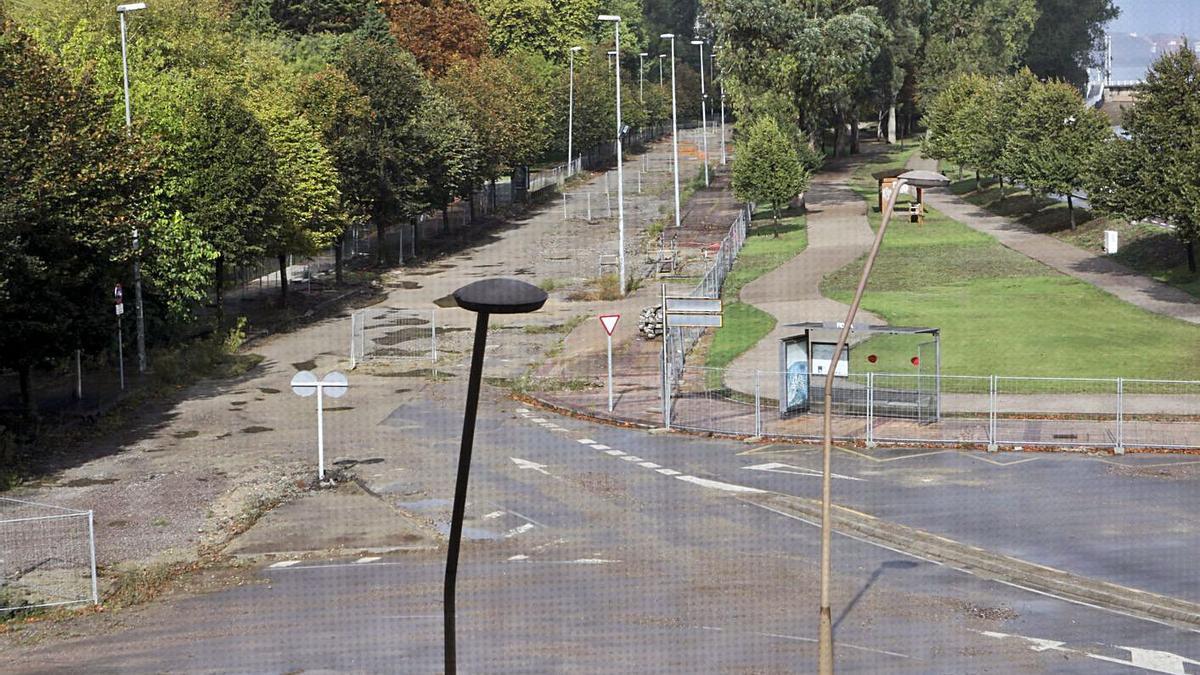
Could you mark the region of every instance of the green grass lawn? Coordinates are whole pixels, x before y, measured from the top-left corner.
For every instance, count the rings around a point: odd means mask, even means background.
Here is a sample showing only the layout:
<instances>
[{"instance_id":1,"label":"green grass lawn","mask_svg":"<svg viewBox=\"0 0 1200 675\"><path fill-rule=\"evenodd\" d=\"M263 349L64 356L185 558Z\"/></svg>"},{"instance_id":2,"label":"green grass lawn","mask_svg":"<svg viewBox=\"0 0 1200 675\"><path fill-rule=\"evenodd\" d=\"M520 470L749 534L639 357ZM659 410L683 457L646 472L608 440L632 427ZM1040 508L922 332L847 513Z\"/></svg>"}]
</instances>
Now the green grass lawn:
<instances>
[{"instance_id":1,"label":"green grass lawn","mask_svg":"<svg viewBox=\"0 0 1200 675\"><path fill-rule=\"evenodd\" d=\"M748 237L733 267L725 281L722 293L724 300L724 325L716 331L709 349L706 365L717 369L726 366L768 334L776 326L774 317L750 305L737 301L741 290L747 284L780 266L805 249L807 242L806 219L802 211L784 212L778 228L778 238L769 212L756 213Z\"/></svg>"},{"instance_id":2,"label":"green grass lawn","mask_svg":"<svg viewBox=\"0 0 1200 675\"><path fill-rule=\"evenodd\" d=\"M894 219L888 232L862 306L894 325L940 327L944 374L1200 379L1200 327L1146 312L1081 282L1056 272L931 209L923 225L911 224L904 219ZM880 336L855 347L851 357L851 371L916 372L909 360L916 354L917 338ZM831 275L822 283L822 292L840 301L850 302L861 268L861 260ZM870 183L868 199L873 206L876 198L870 169L863 172ZM877 354L877 364L867 363L866 355Z\"/></svg>"},{"instance_id":3,"label":"green grass lawn","mask_svg":"<svg viewBox=\"0 0 1200 675\"><path fill-rule=\"evenodd\" d=\"M1035 196L1025 190L1015 191L1010 185L1006 190L1006 198L1001 203L998 183L985 179L980 190L976 191L974 177L972 173L968 178L954 183L950 189L962 198L993 213L1010 218L1037 232L1052 236L1083 249L1100 254L1103 250L1103 234L1105 230L1116 230L1119 234L1119 248L1115 260L1153 278L1200 297L1200 275L1188 271L1184 245L1169 231L1153 225L1131 223L1099 217L1088 210L1076 208L1077 227L1072 231L1067 204L1048 198ZM958 172L950 166L952 176Z\"/></svg>"}]
</instances>

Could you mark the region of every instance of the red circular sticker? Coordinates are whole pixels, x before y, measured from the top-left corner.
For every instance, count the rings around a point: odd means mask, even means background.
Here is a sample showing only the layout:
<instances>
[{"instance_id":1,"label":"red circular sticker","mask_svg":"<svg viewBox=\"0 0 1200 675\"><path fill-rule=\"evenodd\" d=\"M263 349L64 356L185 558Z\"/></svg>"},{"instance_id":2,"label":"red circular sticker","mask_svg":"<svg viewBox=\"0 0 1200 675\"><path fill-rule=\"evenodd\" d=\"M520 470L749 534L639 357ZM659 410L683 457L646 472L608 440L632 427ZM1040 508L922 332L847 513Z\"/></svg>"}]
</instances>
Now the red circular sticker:
<instances>
[{"instance_id":1,"label":"red circular sticker","mask_svg":"<svg viewBox=\"0 0 1200 675\"><path fill-rule=\"evenodd\" d=\"M871 363L876 363L877 361L877 355L873 354L872 354L867 357L868 362Z\"/></svg>"},{"instance_id":2,"label":"red circular sticker","mask_svg":"<svg viewBox=\"0 0 1200 675\"><path fill-rule=\"evenodd\" d=\"M916 356L912 357L911 362L913 366L919 366L920 364L920 358Z\"/></svg>"}]
</instances>

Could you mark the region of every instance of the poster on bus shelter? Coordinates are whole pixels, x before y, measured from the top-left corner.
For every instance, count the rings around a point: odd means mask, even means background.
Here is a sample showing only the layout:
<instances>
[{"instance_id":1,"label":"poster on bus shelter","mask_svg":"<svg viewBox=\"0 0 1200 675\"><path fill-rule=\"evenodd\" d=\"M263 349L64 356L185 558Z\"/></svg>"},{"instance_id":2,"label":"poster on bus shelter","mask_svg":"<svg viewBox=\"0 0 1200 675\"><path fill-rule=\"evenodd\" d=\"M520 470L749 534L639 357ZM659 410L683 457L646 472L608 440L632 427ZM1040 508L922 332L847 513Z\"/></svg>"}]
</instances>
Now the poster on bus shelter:
<instances>
[{"instance_id":1,"label":"poster on bus shelter","mask_svg":"<svg viewBox=\"0 0 1200 675\"><path fill-rule=\"evenodd\" d=\"M809 363L807 339L802 338L785 344L785 404L783 412L807 411L809 406Z\"/></svg>"}]
</instances>

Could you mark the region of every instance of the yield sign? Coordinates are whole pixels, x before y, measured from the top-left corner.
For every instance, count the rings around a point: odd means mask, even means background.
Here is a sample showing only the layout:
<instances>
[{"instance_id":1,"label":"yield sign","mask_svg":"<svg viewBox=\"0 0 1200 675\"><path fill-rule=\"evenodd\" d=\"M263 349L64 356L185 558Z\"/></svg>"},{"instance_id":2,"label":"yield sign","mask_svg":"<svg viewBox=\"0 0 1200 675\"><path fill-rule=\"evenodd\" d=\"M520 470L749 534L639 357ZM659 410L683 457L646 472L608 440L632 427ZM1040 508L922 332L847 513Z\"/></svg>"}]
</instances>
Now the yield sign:
<instances>
[{"instance_id":1,"label":"yield sign","mask_svg":"<svg viewBox=\"0 0 1200 675\"><path fill-rule=\"evenodd\" d=\"M602 315L598 317L607 335L611 336L620 318L620 314L615 314L611 315Z\"/></svg>"}]
</instances>

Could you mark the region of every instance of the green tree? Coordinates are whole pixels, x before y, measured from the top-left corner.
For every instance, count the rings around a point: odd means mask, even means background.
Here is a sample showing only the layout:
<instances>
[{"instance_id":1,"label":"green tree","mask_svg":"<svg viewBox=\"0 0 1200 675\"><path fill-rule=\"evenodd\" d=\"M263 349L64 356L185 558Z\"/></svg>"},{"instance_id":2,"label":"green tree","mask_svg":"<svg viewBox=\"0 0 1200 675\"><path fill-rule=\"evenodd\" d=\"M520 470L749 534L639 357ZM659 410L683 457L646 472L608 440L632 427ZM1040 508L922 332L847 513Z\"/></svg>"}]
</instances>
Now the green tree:
<instances>
[{"instance_id":1,"label":"green tree","mask_svg":"<svg viewBox=\"0 0 1200 675\"><path fill-rule=\"evenodd\" d=\"M1134 218L1158 218L1172 225L1176 236L1186 247L1190 272L1196 273L1195 245L1200 236L1200 60L1186 42L1180 49L1165 54L1153 64L1137 94L1137 105L1128 113L1123 125L1132 139L1131 145L1118 144L1110 147L1131 150L1128 163L1137 170L1121 170L1116 185L1118 201L1125 204L1123 210Z\"/></svg>"},{"instance_id":2,"label":"green tree","mask_svg":"<svg viewBox=\"0 0 1200 675\"><path fill-rule=\"evenodd\" d=\"M0 267L0 322L0 364L18 371L24 409L35 415L31 373L34 366L77 349L97 350L110 339L114 319L111 301L113 284L125 278L130 240L142 197L147 194L152 176L150 159L142 145L107 125L107 106L98 101L85 83L74 84L64 70L7 17L0 6L0 166L4 166L4 180L0 182L0 240L4 255Z\"/></svg>"},{"instance_id":3,"label":"green tree","mask_svg":"<svg viewBox=\"0 0 1200 675\"><path fill-rule=\"evenodd\" d=\"M449 229L448 207L456 198L469 196L478 179L481 161L480 145L475 133L449 98L437 92L433 92L423 100L418 116L423 149L426 159L425 165L428 197L429 203L442 211L444 233Z\"/></svg>"},{"instance_id":4,"label":"green tree","mask_svg":"<svg viewBox=\"0 0 1200 675\"><path fill-rule=\"evenodd\" d=\"M999 79L995 83L995 102L991 109L983 112L988 117L987 127L990 133L989 152L993 153L984 164L984 168L998 177L1000 192L999 198L1002 203L1006 199L1005 174L1014 173L1010 168L1013 160L1007 153L1009 139L1012 133L1012 123L1025 103L1032 88L1038 86L1038 81L1028 68L1023 68L1016 73Z\"/></svg>"},{"instance_id":5,"label":"green tree","mask_svg":"<svg viewBox=\"0 0 1200 675\"><path fill-rule=\"evenodd\" d=\"M1097 48L1102 38L1106 24L1119 16L1120 10L1112 0L1038 0L1039 16L1030 37L1023 61L1041 79L1062 79L1082 89L1087 82L1087 68L1097 65Z\"/></svg>"},{"instance_id":6,"label":"green tree","mask_svg":"<svg viewBox=\"0 0 1200 675\"><path fill-rule=\"evenodd\" d=\"M537 52L554 61L564 61L569 47L593 42L598 36L597 14L608 12L599 0L481 0L478 4L480 13L488 25L488 42L493 53L499 55L514 51Z\"/></svg>"},{"instance_id":7,"label":"green tree","mask_svg":"<svg viewBox=\"0 0 1200 675\"><path fill-rule=\"evenodd\" d=\"M779 237L778 227L781 211L808 186L809 174L801 162L792 143L782 131L774 119L764 116L753 123L748 130L744 141L739 141L732 172L732 184L736 195L743 201L766 204L771 207L775 227L774 236Z\"/></svg>"},{"instance_id":8,"label":"green tree","mask_svg":"<svg viewBox=\"0 0 1200 675\"><path fill-rule=\"evenodd\" d=\"M1075 229L1074 193L1083 187L1088 168L1110 132L1107 118L1100 112L1085 106L1077 90L1067 83L1051 82L1032 87L1026 102L1013 120L1013 131L1006 148L1015 177L1021 180L1035 193L1053 193L1066 196L1071 220L1071 228Z\"/></svg>"},{"instance_id":9,"label":"green tree","mask_svg":"<svg viewBox=\"0 0 1200 675\"><path fill-rule=\"evenodd\" d=\"M1000 75L1009 72L1026 52L1028 41L1038 17L1037 0L934 0L918 75L919 100L926 106L946 84L962 73L977 73L987 75Z\"/></svg>"}]
</instances>

